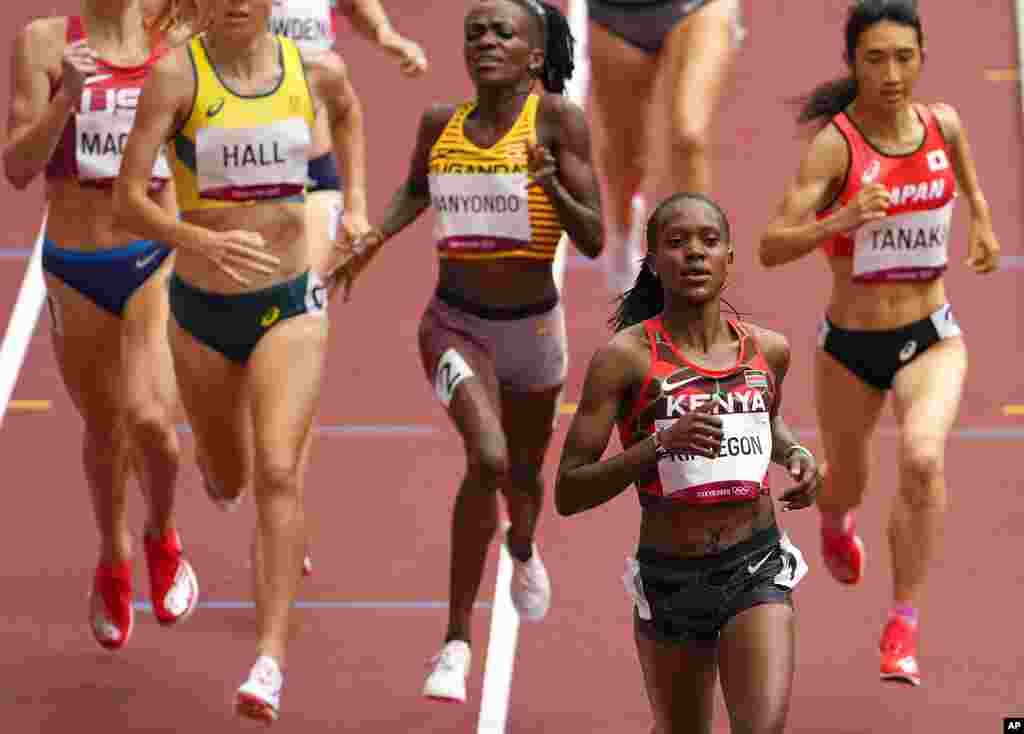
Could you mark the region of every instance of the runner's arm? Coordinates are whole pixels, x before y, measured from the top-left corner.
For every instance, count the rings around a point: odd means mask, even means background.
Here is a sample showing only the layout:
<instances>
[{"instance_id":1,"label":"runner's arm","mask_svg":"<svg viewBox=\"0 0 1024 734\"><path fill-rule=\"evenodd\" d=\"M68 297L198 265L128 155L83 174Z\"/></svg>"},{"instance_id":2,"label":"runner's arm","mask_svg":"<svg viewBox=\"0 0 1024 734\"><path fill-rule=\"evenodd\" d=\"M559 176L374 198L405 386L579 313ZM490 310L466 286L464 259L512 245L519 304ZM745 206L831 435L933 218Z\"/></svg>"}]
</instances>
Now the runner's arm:
<instances>
[{"instance_id":1,"label":"runner's arm","mask_svg":"<svg viewBox=\"0 0 1024 734\"><path fill-rule=\"evenodd\" d=\"M583 109L563 97L555 95L544 95L540 112L547 118L541 121L539 133L551 138L551 147L556 158L554 174L542 178L536 183L542 187L558 213L562 225L578 249L590 258L597 258L601 253L604 245L599 188L592 164L589 129Z\"/></svg>"},{"instance_id":2,"label":"runner's arm","mask_svg":"<svg viewBox=\"0 0 1024 734\"><path fill-rule=\"evenodd\" d=\"M32 22L19 32L14 41L11 63L11 86L6 141L3 155L5 176L14 187L23 190L43 171L59 142L64 129L75 107L75 100L62 85L50 100L51 80L43 62L47 54L51 54L55 42L54 19L43 19Z\"/></svg>"},{"instance_id":3,"label":"runner's arm","mask_svg":"<svg viewBox=\"0 0 1024 734\"><path fill-rule=\"evenodd\" d=\"M367 216L367 176L365 134L361 102L352 85L346 64L335 52L303 52L304 59L329 119L334 151L340 165L341 178L345 183L345 209L347 213Z\"/></svg>"},{"instance_id":4,"label":"runner's arm","mask_svg":"<svg viewBox=\"0 0 1024 734\"><path fill-rule=\"evenodd\" d=\"M816 249L821 242L835 236L843 231L835 214L820 220L815 219L815 213L829 204L829 200L842 180L848 163L849 154L841 134L831 125L821 131L815 138L802 161L796 178L786 191L778 213L761 238L759 253L761 263L766 267L778 266L800 259Z\"/></svg>"},{"instance_id":5,"label":"runner's arm","mask_svg":"<svg viewBox=\"0 0 1024 734\"><path fill-rule=\"evenodd\" d=\"M604 504L620 494L634 482L642 471L657 462L655 437L640 441L625 451L602 461L617 417L631 384L636 382L635 360L626 342L626 333L621 333L596 353L588 368L581 400L574 416L562 453L555 490L555 502L558 513L564 516L576 514Z\"/></svg>"},{"instance_id":6,"label":"runner's arm","mask_svg":"<svg viewBox=\"0 0 1024 734\"><path fill-rule=\"evenodd\" d=\"M119 175L115 181L114 194L119 226L136 233L143 238L192 249L201 249L208 230L183 221L151 199L148 192L155 162L161 148L173 135L190 113L195 81L183 47L164 56L152 69L140 95L134 123L125 147Z\"/></svg>"}]
</instances>

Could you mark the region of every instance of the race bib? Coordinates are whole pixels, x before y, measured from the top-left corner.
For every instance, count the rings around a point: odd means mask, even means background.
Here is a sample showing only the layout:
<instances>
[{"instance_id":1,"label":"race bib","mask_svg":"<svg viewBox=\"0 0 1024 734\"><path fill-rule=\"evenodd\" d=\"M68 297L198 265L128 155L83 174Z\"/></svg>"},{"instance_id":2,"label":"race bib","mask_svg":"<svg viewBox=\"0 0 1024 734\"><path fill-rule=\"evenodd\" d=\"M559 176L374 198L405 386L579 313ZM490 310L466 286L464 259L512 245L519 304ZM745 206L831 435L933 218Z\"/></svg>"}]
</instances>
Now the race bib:
<instances>
[{"instance_id":1,"label":"race bib","mask_svg":"<svg viewBox=\"0 0 1024 734\"><path fill-rule=\"evenodd\" d=\"M769 413L765 412L719 414L724 434L718 457L710 458L678 452L667 452L658 460L658 473L665 497L680 499L693 503L710 503L752 499L759 495L771 460L772 448L772 436ZM657 431L671 426L677 419L660 419L655 422Z\"/></svg>"},{"instance_id":2,"label":"race bib","mask_svg":"<svg viewBox=\"0 0 1024 734\"><path fill-rule=\"evenodd\" d=\"M860 227L854 236L853 277L859 280L912 280L930 277L945 268L948 261L948 242L952 219L953 201L939 208L925 211L915 211L883 218Z\"/></svg>"},{"instance_id":3,"label":"race bib","mask_svg":"<svg viewBox=\"0 0 1024 734\"><path fill-rule=\"evenodd\" d=\"M305 305L308 313L324 313L328 304L328 295L326 286L318 275L314 272L310 271L308 278L305 296Z\"/></svg>"},{"instance_id":4,"label":"race bib","mask_svg":"<svg viewBox=\"0 0 1024 734\"><path fill-rule=\"evenodd\" d=\"M107 110L77 112L75 122L76 138L76 159L79 181L99 181L115 179L119 173L125 148L134 120L134 114L120 113L112 113ZM171 174L164 148L162 146L154 165L152 177L158 179L169 179Z\"/></svg>"},{"instance_id":5,"label":"race bib","mask_svg":"<svg viewBox=\"0 0 1024 734\"><path fill-rule=\"evenodd\" d=\"M466 249L489 251L528 243L533 239L529 215L526 173L449 174L441 173L430 175L431 196L437 219L435 233L438 243L451 250Z\"/></svg>"},{"instance_id":6,"label":"race bib","mask_svg":"<svg viewBox=\"0 0 1024 734\"><path fill-rule=\"evenodd\" d=\"M277 198L301 193L305 188L311 139L310 129L303 118L288 118L255 128L234 128L204 127L199 129L196 139L196 155L198 187L201 198L233 200L253 200Z\"/></svg>"},{"instance_id":7,"label":"race bib","mask_svg":"<svg viewBox=\"0 0 1024 734\"><path fill-rule=\"evenodd\" d=\"M274 0L272 14L269 22L270 32L282 35L294 41L298 46L326 50L332 48L335 41L330 0Z\"/></svg>"}]
</instances>

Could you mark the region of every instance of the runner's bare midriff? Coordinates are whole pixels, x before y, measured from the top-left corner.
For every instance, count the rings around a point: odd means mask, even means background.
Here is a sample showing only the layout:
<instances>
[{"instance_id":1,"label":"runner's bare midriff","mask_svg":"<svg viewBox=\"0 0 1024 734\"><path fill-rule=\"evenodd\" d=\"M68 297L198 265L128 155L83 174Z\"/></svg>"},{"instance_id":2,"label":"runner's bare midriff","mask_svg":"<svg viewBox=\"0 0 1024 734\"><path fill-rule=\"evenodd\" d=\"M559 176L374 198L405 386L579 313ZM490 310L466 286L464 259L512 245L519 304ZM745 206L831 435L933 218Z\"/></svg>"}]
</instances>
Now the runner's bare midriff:
<instances>
[{"instance_id":1,"label":"runner's bare midriff","mask_svg":"<svg viewBox=\"0 0 1024 734\"><path fill-rule=\"evenodd\" d=\"M260 234L265 241L266 252L279 258L280 264L272 275L245 274L249 281L246 285L239 283L214 265L207 256L179 247L175 269L179 277L199 289L228 294L258 290L299 276L309 268L310 260L306 239L306 221L304 204L270 202L237 207L191 211L183 215L183 221L219 232L239 230Z\"/></svg>"},{"instance_id":2,"label":"runner's bare midriff","mask_svg":"<svg viewBox=\"0 0 1024 734\"><path fill-rule=\"evenodd\" d=\"M500 259L480 262L463 262L444 260L440 261L439 288L460 294L466 300L483 306L498 307L526 306L544 302L558 297L558 291L554 282L551 263L547 261Z\"/></svg>"},{"instance_id":3,"label":"runner's bare midriff","mask_svg":"<svg viewBox=\"0 0 1024 734\"><path fill-rule=\"evenodd\" d=\"M47 182L47 237L59 247L63 249L91 252L125 245L141 238L137 234L117 226L112 192L108 189L84 187L72 179L56 179ZM154 195L152 199L170 211L174 211L174 196L172 186L167 186L164 190Z\"/></svg>"},{"instance_id":4,"label":"runner's bare midriff","mask_svg":"<svg viewBox=\"0 0 1024 734\"><path fill-rule=\"evenodd\" d=\"M927 317L946 303L946 296L943 277L924 282L857 283L851 279L852 258L830 258L829 263L833 272L833 289L827 312L828 319L837 327L853 330L884 330L898 328Z\"/></svg>"},{"instance_id":5,"label":"runner's bare midriff","mask_svg":"<svg viewBox=\"0 0 1024 734\"><path fill-rule=\"evenodd\" d=\"M640 545L663 553L680 557L698 557L720 552L733 545L747 540L759 531L776 525L771 497L764 495L752 501L699 506L682 504L644 509L642 517L639 541Z\"/></svg>"}]
</instances>

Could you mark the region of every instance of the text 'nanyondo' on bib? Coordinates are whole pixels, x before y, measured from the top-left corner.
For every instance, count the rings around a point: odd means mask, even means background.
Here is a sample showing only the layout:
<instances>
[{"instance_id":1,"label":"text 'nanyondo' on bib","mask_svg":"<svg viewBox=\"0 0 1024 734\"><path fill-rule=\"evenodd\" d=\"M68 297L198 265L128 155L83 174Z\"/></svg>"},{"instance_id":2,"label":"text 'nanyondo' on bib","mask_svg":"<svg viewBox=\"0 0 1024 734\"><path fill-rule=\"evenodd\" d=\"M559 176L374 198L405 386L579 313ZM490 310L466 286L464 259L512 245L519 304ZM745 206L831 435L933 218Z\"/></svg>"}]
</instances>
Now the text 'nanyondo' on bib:
<instances>
[{"instance_id":1,"label":"text 'nanyondo' on bib","mask_svg":"<svg viewBox=\"0 0 1024 734\"><path fill-rule=\"evenodd\" d=\"M475 107L472 102L459 106L430 152L429 175L431 201L435 214L435 235L437 251L441 258L469 260L477 259L514 258L553 260L562 230L558 215L541 186L528 187L527 144L536 141L536 119L539 96L529 95L513 127L494 145L488 148L477 147L465 136L464 123Z\"/></svg>"}]
</instances>

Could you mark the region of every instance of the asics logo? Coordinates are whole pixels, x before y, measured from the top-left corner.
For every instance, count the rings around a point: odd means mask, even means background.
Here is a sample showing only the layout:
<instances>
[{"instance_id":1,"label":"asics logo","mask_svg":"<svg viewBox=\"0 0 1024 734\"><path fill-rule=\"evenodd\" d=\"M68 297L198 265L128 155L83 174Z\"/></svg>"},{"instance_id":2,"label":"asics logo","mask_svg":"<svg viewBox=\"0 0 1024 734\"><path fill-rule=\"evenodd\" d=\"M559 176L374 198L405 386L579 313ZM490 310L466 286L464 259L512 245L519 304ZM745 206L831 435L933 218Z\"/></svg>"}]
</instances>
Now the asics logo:
<instances>
[{"instance_id":1,"label":"asics logo","mask_svg":"<svg viewBox=\"0 0 1024 734\"><path fill-rule=\"evenodd\" d=\"M862 175L862 183L866 185L872 183L878 176L881 167L879 159L874 159L869 165Z\"/></svg>"},{"instance_id":2,"label":"asics logo","mask_svg":"<svg viewBox=\"0 0 1024 734\"><path fill-rule=\"evenodd\" d=\"M266 327L270 327L280 318L281 312L280 308L276 306L272 306L262 315L260 322L261 326Z\"/></svg>"}]
</instances>

